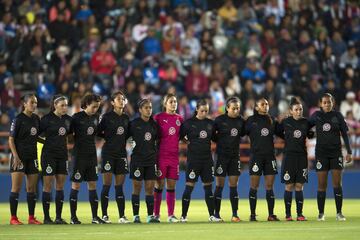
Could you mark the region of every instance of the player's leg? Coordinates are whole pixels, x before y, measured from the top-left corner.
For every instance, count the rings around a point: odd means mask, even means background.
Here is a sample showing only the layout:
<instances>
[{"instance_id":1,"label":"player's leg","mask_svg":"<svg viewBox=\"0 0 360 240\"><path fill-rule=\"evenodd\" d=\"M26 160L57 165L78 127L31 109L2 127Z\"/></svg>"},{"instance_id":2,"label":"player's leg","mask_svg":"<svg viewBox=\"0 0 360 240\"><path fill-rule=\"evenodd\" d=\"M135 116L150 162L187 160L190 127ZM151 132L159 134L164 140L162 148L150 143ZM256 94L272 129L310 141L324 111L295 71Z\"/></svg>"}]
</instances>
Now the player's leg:
<instances>
[{"instance_id":1,"label":"player's leg","mask_svg":"<svg viewBox=\"0 0 360 240\"><path fill-rule=\"evenodd\" d=\"M36 189L38 178L38 173L34 173L36 174L26 174L26 182L27 198L29 217L28 224L40 224L42 223L37 220L34 215L37 198L36 193Z\"/></svg>"},{"instance_id":2,"label":"player's leg","mask_svg":"<svg viewBox=\"0 0 360 240\"><path fill-rule=\"evenodd\" d=\"M317 201L318 209L319 212L318 221L323 221L325 220L324 211L326 195L327 183L328 171L326 170L324 171L319 171L317 172L318 182Z\"/></svg>"},{"instance_id":3,"label":"player's leg","mask_svg":"<svg viewBox=\"0 0 360 240\"><path fill-rule=\"evenodd\" d=\"M132 193L132 199L131 197L134 220L134 223L141 223L139 215L140 199L140 194L142 186L142 180L134 179L133 177L132 184L133 188Z\"/></svg>"},{"instance_id":4,"label":"player's leg","mask_svg":"<svg viewBox=\"0 0 360 240\"><path fill-rule=\"evenodd\" d=\"M334 195L336 206L337 215L336 218L339 221L345 221L346 219L342 213L343 196L342 185L342 170L340 169L333 169L332 172L332 179Z\"/></svg>"},{"instance_id":5,"label":"player's leg","mask_svg":"<svg viewBox=\"0 0 360 240\"><path fill-rule=\"evenodd\" d=\"M55 223L58 224L67 224L67 222L66 221L62 219L62 213L64 198L64 186L66 179L66 174L57 174L56 176L55 174L56 182L56 193L55 197L56 209L56 216Z\"/></svg>"},{"instance_id":6,"label":"player's leg","mask_svg":"<svg viewBox=\"0 0 360 240\"><path fill-rule=\"evenodd\" d=\"M115 197L118 209L119 217L119 223L129 223L130 221L126 218L125 213L125 196L123 191L123 187L125 180L125 174L118 174L116 175L115 176Z\"/></svg>"},{"instance_id":7,"label":"player's leg","mask_svg":"<svg viewBox=\"0 0 360 240\"><path fill-rule=\"evenodd\" d=\"M266 197L268 208L268 215L269 213L268 221L279 221L279 220L275 214L274 216L274 214L275 198L273 188L274 183L275 179L275 175L266 175L264 176L265 180Z\"/></svg>"},{"instance_id":8,"label":"player's leg","mask_svg":"<svg viewBox=\"0 0 360 240\"><path fill-rule=\"evenodd\" d=\"M92 223L95 224L103 224L107 222L103 221L99 216L98 218L98 198L96 190L96 181L91 181L89 180L87 184L88 185L89 197L89 201L91 206L92 218Z\"/></svg>"},{"instance_id":9,"label":"player's leg","mask_svg":"<svg viewBox=\"0 0 360 240\"><path fill-rule=\"evenodd\" d=\"M107 223L111 223L109 219L107 210L108 208L109 197L109 193L112 182L112 176L113 176L112 172L103 172L103 185L101 193L101 202L102 216L102 220L106 222Z\"/></svg>"},{"instance_id":10,"label":"player's leg","mask_svg":"<svg viewBox=\"0 0 360 240\"><path fill-rule=\"evenodd\" d=\"M296 183L295 186L295 198L296 202L297 216L297 221L304 221L308 220L303 215L303 205L304 201L303 188L304 183Z\"/></svg>"},{"instance_id":11,"label":"player's leg","mask_svg":"<svg viewBox=\"0 0 360 240\"><path fill-rule=\"evenodd\" d=\"M150 223L159 223L160 221L153 216L154 210L154 194L155 178L153 179L145 180L145 200L147 208L147 222Z\"/></svg>"},{"instance_id":12,"label":"player's leg","mask_svg":"<svg viewBox=\"0 0 360 240\"><path fill-rule=\"evenodd\" d=\"M293 221L293 219L291 213L291 208L292 202L293 192L295 185L294 183L286 183L285 185L284 198L285 210L286 216L286 220L289 221Z\"/></svg>"},{"instance_id":13,"label":"player's leg","mask_svg":"<svg viewBox=\"0 0 360 240\"><path fill-rule=\"evenodd\" d=\"M238 206L239 198L237 189L238 185L239 176L237 175L233 176L229 176L229 178L228 182L230 191L229 194L231 195L229 195L232 211L232 217L231 221L234 222L239 222L240 220L240 219L237 212L238 210Z\"/></svg>"},{"instance_id":14,"label":"player's leg","mask_svg":"<svg viewBox=\"0 0 360 240\"><path fill-rule=\"evenodd\" d=\"M194 188L196 182L194 181L187 181L185 187L182 197L182 215L180 221L181 222L187 222L187 216L190 203L191 199L191 195Z\"/></svg>"},{"instance_id":15,"label":"player's leg","mask_svg":"<svg viewBox=\"0 0 360 240\"><path fill-rule=\"evenodd\" d=\"M12 182L10 197L9 195L9 200L11 216L10 224L13 225L17 225L24 224L17 219L17 213L18 203L19 193L21 189L22 184L24 175L24 172L11 172L11 184Z\"/></svg>"},{"instance_id":16,"label":"player's leg","mask_svg":"<svg viewBox=\"0 0 360 240\"><path fill-rule=\"evenodd\" d=\"M178 220L175 216L174 213L176 197L175 192L176 184L177 180L175 179L166 178L166 190L167 188L166 195L166 199L168 210L168 222L178 222Z\"/></svg>"},{"instance_id":17,"label":"player's leg","mask_svg":"<svg viewBox=\"0 0 360 240\"><path fill-rule=\"evenodd\" d=\"M161 207L163 189L165 184L165 179L163 178L164 172L163 170L159 169L159 170L162 174L162 176L158 176L155 182L154 193L154 213L153 213L156 218L160 218L160 205Z\"/></svg>"},{"instance_id":18,"label":"player's leg","mask_svg":"<svg viewBox=\"0 0 360 240\"><path fill-rule=\"evenodd\" d=\"M44 219L43 223L46 224L52 224L55 223L51 220L49 212L51 199L51 192L53 183L55 178L54 175L44 175L43 178L43 184L42 203L43 207Z\"/></svg>"},{"instance_id":19,"label":"player's leg","mask_svg":"<svg viewBox=\"0 0 360 240\"><path fill-rule=\"evenodd\" d=\"M75 175L75 177L73 174L74 179L79 182L72 182L70 195L69 198L70 205L71 219L70 223L73 224L81 224L81 223L78 219L77 214L76 216L77 209L78 193L80 189L81 180L79 175L76 175L77 173L79 174L81 174L77 172Z\"/></svg>"},{"instance_id":20,"label":"player's leg","mask_svg":"<svg viewBox=\"0 0 360 240\"><path fill-rule=\"evenodd\" d=\"M256 214L257 196L257 191L259 186L260 180L260 176L258 175L250 175L250 181L249 200L251 214L250 217L250 221L257 221L256 218Z\"/></svg>"},{"instance_id":21,"label":"player's leg","mask_svg":"<svg viewBox=\"0 0 360 240\"><path fill-rule=\"evenodd\" d=\"M220 175L217 175L215 179L216 183L216 186L214 194L214 205L215 209L214 212L214 216L218 218L222 218L220 216L221 203L222 197L222 193L225 181L225 177Z\"/></svg>"}]
</instances>

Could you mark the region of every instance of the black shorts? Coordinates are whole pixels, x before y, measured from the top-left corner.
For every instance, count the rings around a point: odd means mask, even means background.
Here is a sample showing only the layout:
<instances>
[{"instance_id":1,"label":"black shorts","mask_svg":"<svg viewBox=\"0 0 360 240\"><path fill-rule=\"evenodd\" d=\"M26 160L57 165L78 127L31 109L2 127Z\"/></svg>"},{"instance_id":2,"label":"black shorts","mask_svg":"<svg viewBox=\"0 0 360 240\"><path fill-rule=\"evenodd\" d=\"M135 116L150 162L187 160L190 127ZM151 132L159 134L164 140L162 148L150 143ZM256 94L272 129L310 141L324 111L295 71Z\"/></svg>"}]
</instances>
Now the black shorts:
<instances>
[{"instance_id":1,"label":"black shorts","mask_svg":"<svg viewBox=\"0 0 360 240\"><path fill-rule=\"evenodd\" d=\"M90 155L86 156L78 156L74 157L73 163L72 165L73 167L71 177L71 181L76 182L80 182L85 181L89 182L90 181L97 181L98 179L98 175L97 162L96 155Z\"/></svg>"},{"instance_id":2,"label":"black shorts","mask_svg":"<svg viewBox=\"0 0 360 240\"><path fill-rule=\"evenodd\" d=\"M41 156L41 160L42 174L44 176L51 176L60 174L63 175L67 175L68 173L68 165L67 158L65 157L59 157L43 152Z\"/></svg>"},{"instance_id":3,"label":"black shorts","mask_svg":"<svg viewBox=\"0 0 360 240\"><path fill-rule=\"evenodd\" d=\"M271 156L265 155L251 155L249 165L249 171L250 175L259 175L257 176L266 175L275 175L278 173L277 170L277 164L274 156L272 154Z\"/></svg>"},{"instance_id":4,"label":"black shorts","mask_svg":"<svg viewBox=\"0 0 360 240\"><path fill-rule=\"evenodd\" d=\"M328 153L317 151L315 153L315 166L316 172L322 171L337 170L342 170L343 168L343 157L341 151L333 153L331 152Z\"/></svg>"},{"instance_id":5,"label":"black shorts","mask_svg":"<svg viewBox=\"0 0 360 240\"><path fill-rule=\"evenodd\" d=\"M218 156L218 157L215 164L215 176L225 177L228 176L239 176L241 173L241 163L239 159L240 158L229 158L221 156Z\"/></svg>"},{"instance_id":6,"label":"black shorts","mask_svg":"<svg viewBox=\"0 0 360 240\"><path fill-rule=\"evenodd\" d=\"M128 173L128 165L127 158L117 158L105 156L103 156L102 159L102 173L112 173L116 175L124 175Z\"/></svg>"},{"instance_id":7,"label":"black shorts","mask_svg":"<svg viewBox=\"0 0 360 240\"><path fill-rule=\"evenodd\" d=\"M308 166L307 155L299 154L285 154L282 162L281 173L281 182L286 184L301 183L307 183L308 181Z\"/></svg>"},{"instance_id":8,"label":"black shorts","mask_svg":"<svg viewBox=\"0 0 360 240\"><path fill-rule=\"evenodd\" d=\"M210 158L207 162L202 161L202 162L187 161L186 176L186 181L189 182L197 182L199 176L200 176L203 183L206 183L213 182L214 173L214 169L213 162Z\"/></svg>"},{"instance_id":9,"label":"black shorts","mask_svg":"<svg viewBox=\"0 0 360 240\"><path fill-rule=\"evenodd\" d=\"M13 169L12 164L14 159L11 153L10 166L10 171L11 173L16 172L22 172L26 174L26 175L37 174L39 173L38 166L38 159L36 158L21 158L19 159L23 162L22 163L16 170Z\"/></svg>"},{"instance_id":10,"label":"black shorts","mask_svg":"<svg viewBox=\"0 0 360 240\"><path fill-rule=\"evenodd\" d=\"M133 161L131 161L130 164L130 178L134 180L140 181L145 180L156 180L156 176L157 168L156 164L155 164L151 166L144 166Z\"/></svg>"}]
</instances>

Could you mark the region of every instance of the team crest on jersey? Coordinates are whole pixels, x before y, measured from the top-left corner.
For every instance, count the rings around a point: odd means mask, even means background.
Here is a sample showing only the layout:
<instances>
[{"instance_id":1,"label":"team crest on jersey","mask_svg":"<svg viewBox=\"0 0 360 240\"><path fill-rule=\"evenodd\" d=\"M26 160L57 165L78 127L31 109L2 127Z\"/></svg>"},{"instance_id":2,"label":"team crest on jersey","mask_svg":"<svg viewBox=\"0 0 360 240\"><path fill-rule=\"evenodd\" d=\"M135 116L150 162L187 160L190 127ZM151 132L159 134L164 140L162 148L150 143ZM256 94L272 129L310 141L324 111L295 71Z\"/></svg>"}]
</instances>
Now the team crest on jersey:
<instances>
[{"instance_id":1,"label":"team crest on jersey","mask_svg":"<svg viewBox=\"0 0 360 240\"><path fill-rule=\"evenodd\" d=\"M117 128L117 133L115 134L119 135L122 135L124 132L124 128L121 126Z\"/></svg>"},{"instance_id":2,"label":"team crest on jersey","mask_svg":"<svg viewBox=\"0 0 360 240\"><path fill-rule=\"evenodd\" d=\"M294 138L300 138L302 135L300 130L295 130L293 134Z\"/></svg>"},{"instance_id":3,"label":"team crest on jersey","mask_svg":"<svg viewBox=\"0 0 360 240\"><path fill-rule=\"evenodd\" d=\"M196 175L194 171L192 170L189 174L189 178L191 179L195 179Z\"/></svg>"},{"instance_id":4,"label":"team crest on jersey","mask_svg":"<svg viewBox=\"0 0 360 240\"><path fill-rule=\"evenodd\" d=\"M144 137L146 141L150 141L152 137L151 134L152 133L146 132Z\"/></svg>"},{"instance_id":5,"label":"team crest on jersey","mask_svg":"<svg viewBox=\"0 0 360 240\"><path fill-rule=\"evenodd\" d=\"M323 131L328 132L326 131L330 131L331 127L332 126L328 123L325 123L322 128L323 128Z\"/></svg>"},{"instance_id":6,"label":"team crest on jersey","mask_svg":"<svg viewBox=\"0 0 360 240\"><path fill-rule=\"evenodd\" d=\"M104 166L104 170L109 171L111 168L111 166L109 162L107 162Z\"/></svg>"},{"instance_id":7,"label":"team crest on jersey","mask_svg":"<svg viewBox=\"0 0 360 240\"><path fill-rule=\"evenodd\" d=\"M252 168L253 173L254 172L258 172L259 170L259 168L256 163L255 163L253 167Z\"/></svg>"},{"instance_id":8,"label":"team crest on jersey","mask_svg":"<svg viewBox=\"0 0 360 240\"><path fill-rule=\"evenodd\" d=\"M138 169L134 172L134 176L138 178L139 176L140 178L141 173L139 169Z\"/></svg>"},{"instance_id":9,"label":"team crest on jersey","mask_svg":"<svg viewBox=\"0 0 360 240\"><path fill-rule=\"evenodd\" d=\"M290 180L290 176L287 171L284 175L284 177L283 177L285 181L289 181Z\"/></svg>"},{"instance_id":10,"label":"team crest on jersey","mask_svg":"<svg viewBox=\"0 0 360 240\"><path fill-rule=\"evenodd\" d=\"M322 166L321 162L318 161L316 165L317 170L318 169L321 169L322 167Z\"/></svg>"},{"instance_id":11,"label":"team crest on jersey","mask_svg":"<svg viewBox=\"0 0 360 240\"><path fill-rule=\"evenodd\" d=\"M174 127L170 127L169 130L169 135L174 135L176 133L176 129Z\"/></svg>"},{"instance_id":12,"label":"team crest on jersey","mask_svg":"<svg viewBox=\"0 0 360 240\"><path fill-rule=\"evenodd\" d=\"M219 166L216 171L218 175L219 174L222 174L223 172L223 170L221 166Z\"/></svg>"},{"instance_id":13,"label":"team crest on jersey","mask_svg":"<svg viewBox=\"0 0 360 240\"><path fill-rule=\"evenodd\" d=\"M81 174L78 172L76 172L74 176L75 181L76 180L80 180L81 178Z\"/></svg>"},{"instance_id":14,"label":"team crest on jersey","mask_svg":"<svg viewBox=\"0 0 360 240\"><path fill-rule=\"evenodd\" d=\"M266 128L262 128L261 131L261 136L268 136L269 134L269 130Z\"/></svg>"},{"instance_id":15,"label":"team crest on jersey","mask_svg":"<svg viewBox=\"0 0 360 240\"><path fill-rule=\"evenodd\" d=\"M200 137L200 138L204 139L207 138L207 132L203 130L202 130L199 135Z\"/></svg>"},{"instance_id":16,"label":"team crest on jersey","mask_svg":"<svg viewBox=\"0 0 360 240\"><path fill-rule=\"evenodd\" d=\"M176 125L179 126L181 125L181 123L179 119L176 120Z\"/></svg>"},{"instance_id":17,"label":"team crest on jersey","mask_svg":"<svg viewBox=\"0 0 360 240\"><path fill-rule=\"evenodd\" d=\"M49 174L51 174L53 171L52 167L49 165L48 165L46 169L46 173Z\"/></svg>"},{"instance_id":18,"label":"team crest on jersey","mask_svg":"<svg viewBox=\"0 0 360 240\"><path fill-rule=\"evenodd\" d=\"M32 127L30 131L30 133L33 137L34 136L37 134L37 129L34 127Z\"/></svg>"},{"instance_id":19,"label":"team crest on jersey","mask_svg":"<svg viewBox=\"0 0 360 240\"><path fill-rule=\"evenodd\" d=\"M60 136L64 136L66 132L66 129L64 127L60 127L58 131L58 133Z\"/></svg>"},{"instance_id":20,"label":"team crest on jersey","mask_svg":"<svg viewBox=\"0 0 360 240\"><path fill-rule=\"evenodd\" d=\"M238 135L238 130L236 128L232 128L230 132L230 135L234 137Z\"/></svg>"},{"instance_id":21,"label":"team crest on jersey","mask_svg":"<svg viewBox=\"0 0 360 240\"><path fill-rule=\"evenodd\" d=\"M92 127L88 127L87 131L87 135L92 135L94 132L94 128Z\"/></svg>"}]
</instances>

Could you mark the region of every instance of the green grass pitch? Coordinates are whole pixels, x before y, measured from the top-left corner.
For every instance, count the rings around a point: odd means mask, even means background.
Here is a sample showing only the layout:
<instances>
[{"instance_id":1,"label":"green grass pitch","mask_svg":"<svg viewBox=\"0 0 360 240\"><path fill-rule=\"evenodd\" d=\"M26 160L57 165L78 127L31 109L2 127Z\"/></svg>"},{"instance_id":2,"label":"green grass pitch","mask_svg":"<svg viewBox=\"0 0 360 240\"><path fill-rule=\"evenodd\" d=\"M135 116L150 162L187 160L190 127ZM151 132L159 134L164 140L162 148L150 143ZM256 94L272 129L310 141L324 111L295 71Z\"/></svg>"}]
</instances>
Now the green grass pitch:
<instances>
[{"instance_id":1,"label":"green grass pitch","mask_svg":"<svg viewBox=\"0 0 360 240\"><path fill-rule=\"evenodd\" d=\"M71 225L9 226L9 209L8 204L0 204L0 240L12 239L47 239L52 240L59 239L63 240L72 239L135 239L158 240L165 239L169 240L176 239L190 240L195 239L217 240L230 239L268 239L272 240L287 239L317 240L324 239L339 239L343 240L354 239L360 239L360 200L344 200L343 214L347 217L347 222L336 222L335 217L334 199L327 199L325 212L326 222L316 222L317 213L316 200L305 200L304 215L310 220L306 222L284 222L284 205L281 199L276 200L275 213L281 218L282 222L266 222L267 212L266 200L259 200L257 210L259 223L248 222L249 208L247 200L241 198L239 206L239 216L244 220L239 223L230 223L231 211L229 200L224 199L222 205L222 217L226 223L207 223L208 217L205 201L199 200L192 200L190 207L188 217L189 222L185 224L172 224L166 223L166 201L162 202L162 224L131 224L123 225L117 224L117 210L115 201L109 203L109 215L114 224L102 225L90 225L90 207L88 202L79 203L78 210L78 217L84 224L76 226ZM25 223L27 218L27 203L21 203L18 208L20 220ZM142 201L140 208L142 222L146 220L146 204ZM42 205L38 202L35 215L42 221ZM65 202L63 216L69 222L69 204ZM131 207L131 202L126 202L126 215L132 220ZM181 207L181 201L177 201L176 214L180 217ZM54 202L51 206L52 217L54 217ZM295 207L293 202L292 212L295 217Z\"/></svg>"}]
</instances>

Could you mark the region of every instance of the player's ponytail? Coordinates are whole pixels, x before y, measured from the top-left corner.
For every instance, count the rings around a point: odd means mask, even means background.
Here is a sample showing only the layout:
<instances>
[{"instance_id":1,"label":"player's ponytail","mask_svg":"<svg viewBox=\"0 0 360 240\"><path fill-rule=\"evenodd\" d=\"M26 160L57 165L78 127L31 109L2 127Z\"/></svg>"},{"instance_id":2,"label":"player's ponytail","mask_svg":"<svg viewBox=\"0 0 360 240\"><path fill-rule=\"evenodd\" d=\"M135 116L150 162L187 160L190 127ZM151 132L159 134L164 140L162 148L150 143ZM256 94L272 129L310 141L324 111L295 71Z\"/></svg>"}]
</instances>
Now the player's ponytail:
<instances>
[{"instance_id":1,"label":"player's ponytail","mask_svg":"<svg viewBox=\"0 0 360 240\"><path fill-rule=\"evenodd\" d=\"M192 118L196 118L198 112L197 111L201 106L205 106L209 104L208 103L205 99L199 99L196 103L196 109L194 111Z\"/></svg>"}]
</instances>

